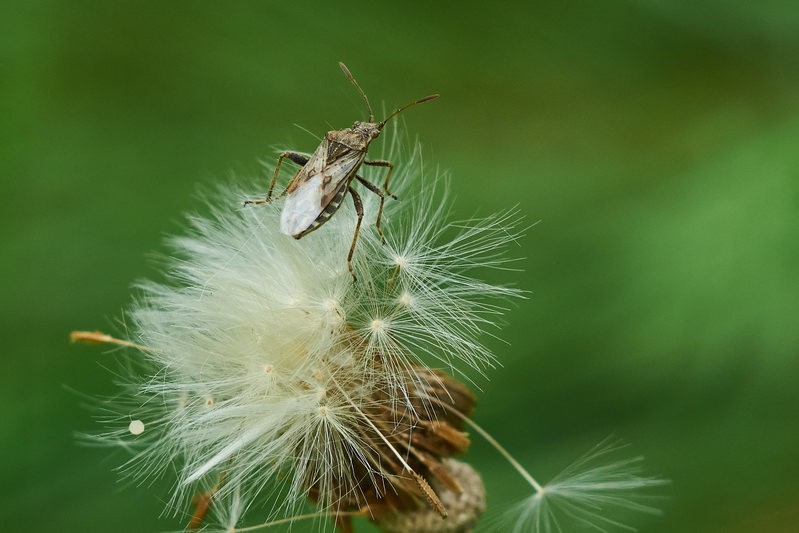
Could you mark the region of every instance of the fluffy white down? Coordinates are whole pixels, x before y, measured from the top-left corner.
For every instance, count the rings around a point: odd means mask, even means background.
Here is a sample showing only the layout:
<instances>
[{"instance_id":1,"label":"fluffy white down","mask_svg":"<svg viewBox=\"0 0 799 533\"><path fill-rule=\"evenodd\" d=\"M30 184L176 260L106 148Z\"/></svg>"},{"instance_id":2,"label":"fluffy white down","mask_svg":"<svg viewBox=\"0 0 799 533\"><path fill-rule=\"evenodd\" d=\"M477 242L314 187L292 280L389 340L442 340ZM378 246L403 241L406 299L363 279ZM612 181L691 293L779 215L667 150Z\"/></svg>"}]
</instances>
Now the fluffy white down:
<instances>
[{"instance_id":1,"label":"fluffy white down","mask_svg":"<svg viewBox=\"0 0 799 533\"><path fill-rule=\"evenodd\" d=\"M364 189L366 218L353 262L358 281L354 284L345 263L356 219L349 201L323 228L297 241L279 231L282 200L269 205L241 207L245 191L227 189L214 200L212 217L192 217L189 235L172 239L173 254L166 284L142 283L140 298L131 313L135 341L149 348L145 369L134 380L127 419L140 419L147 428L142 435L112 435L138 451L129 465L133 475L144 478L177 468L178 481L172 504L183 511L192 492L215 485L222 471L226 478L218 495L220 519L234 525L252 502L273 497L268 515L290 514L306 497L303 488L313 481L323 487L346 473L347 461L365 461L371 452L350 428L360 422L352 407L366 403L369 392L378 386L403 402L402 375L412 362L456 372L467 367L482 373L494 360L478 339L501 311L497 304L517 291L477 281L469 272L475 267L504 267L504 248L515 238L513 213L457 224L447 224L442 192L419 184L436 182L435 177L425 176L416 151L398 166L393 182L402 186L403 201L387 201L384 222L386 244L381 243L373 225L378 198ZM371 362L378 353L385 363L377 372ZM346 387L347 399L329 393Z\"/></svg>"}]
</instances>

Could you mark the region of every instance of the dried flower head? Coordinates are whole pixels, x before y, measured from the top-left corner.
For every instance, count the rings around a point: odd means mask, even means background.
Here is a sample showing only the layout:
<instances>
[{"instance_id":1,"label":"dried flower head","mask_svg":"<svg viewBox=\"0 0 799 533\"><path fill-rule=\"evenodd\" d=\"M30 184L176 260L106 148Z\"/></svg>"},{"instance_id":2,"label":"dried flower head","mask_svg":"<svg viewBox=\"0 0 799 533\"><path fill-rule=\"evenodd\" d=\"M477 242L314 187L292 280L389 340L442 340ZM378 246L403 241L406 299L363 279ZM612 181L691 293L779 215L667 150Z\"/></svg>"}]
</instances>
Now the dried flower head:
<instances>
[{"instance_id":1,"label":"dried flower head","mask_svg":"<svg viewBox=\"0 0 799 533\"><path fill-rule=\"evenodd\" d=\"M514 238L511 213L462 224L446 223L443 197L429 187L404 202L388 204L385 212L386 242L365 225L353 262L358 281L354 283L345 262L356 218L346 207L321 230L298 241L278 232L281 202L241 209L244 190L225 190L215 201L211 218L192 217L189 235L170 240L175 255L170 263L168 284L145 282L130 315L133 325L129 335L141 351L143 369L130 385L127 406L115 429L102 437L137 450L126 471L141 481L178 466L178 478L172 502L177 510L193 496L197 510L190 526L199 527L209 509L226 509L228 526L235 526L242 517L229 515L232 508L243 510L271 495L273 517L296 513L308 497L336 518L341 529L348 530L349 513L361 513L377 519L402 511L430 507L441 519L449 514L441 499L444 492L468 493L447 458L464 452L469 445L459 413L469 415L475 400L467 387L451 376L466 368L482 372L493 364L493 357L478 339L497 315L499 299L517 294L515 290L478 281L468 274L473 268L502 266L504 245ZM396 183L437 182L423 174L418 150L398 169ZM364 203L367 214L376 214L376 196ZM474 496L482 502L482 485Z\"/></svg>"},{"instance_id":2,"label":"dried flower head","mask_svg":"<svg viewBox=\"0 0 799 533\"><path fill-rule=\"evenodd\" d=\"M174 470L178 474L170 503L176 514L194 506L186 527L193 530L216 522L224 531L247 531L304 517L328 517L342 532L352 531L352 516L365 516L386 531L471 532L485 507L485 491L477 471L454 458L469 448L466 425L487 439L515 466L540 496L548 493L587 499L582 492L566 490L568 479L543 488L470 417L475 398L464 382L494 365L494 358L480 339L495 324L506 298L520 295L517 290L478 280L475 270L506 267L505 248L516 238L514 212L458 223L447 222L447 205L437 177L425 175L417 147L397 168L395 183L406 186L407 199L385 205L385 243L373 228L378 197L365 196L366 219L353 260L355 283L345 262L356 220L351 207L347 205L320 230L297 241L279 232L281 201L255 207L240 207L251 191L224 189L212 201L212 215L191 217L189 234L170 240L174 255L168 262L167 283L141 282L139 298L129 313L131 325L126 342L94 332L75 332L74 340L117 343L138 351L127 360L139 368L128 376L126 393L113 401L116 415L105 417L111 429L98 438L133 452L124 471L141 483ZM242 527L244 513L252 508L261 525ZM316 505L316 513L299 514L309 500Z\"/></svg>"}]
</instances>

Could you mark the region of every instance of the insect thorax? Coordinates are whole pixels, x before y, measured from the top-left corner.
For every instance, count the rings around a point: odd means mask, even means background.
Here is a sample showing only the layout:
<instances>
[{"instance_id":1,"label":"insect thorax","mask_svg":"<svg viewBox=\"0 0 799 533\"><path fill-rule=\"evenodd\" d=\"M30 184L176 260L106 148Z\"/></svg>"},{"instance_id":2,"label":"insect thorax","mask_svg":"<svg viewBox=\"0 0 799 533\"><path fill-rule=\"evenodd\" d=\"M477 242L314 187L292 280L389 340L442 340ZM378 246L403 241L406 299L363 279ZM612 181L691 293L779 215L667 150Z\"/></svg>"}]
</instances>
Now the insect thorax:
<instances>
[{"instance_id":1,"label":"insect thorax","mask_svg":"<svg viewBox=\"0 0 799 533\"><path fill-rule=\"evenodd\" d=\"M355 122L351 128L335 131L328 132L327 137L328 140L340 143L348 147L353 150L362 151L367 151L370 142L380 134L380 129L378 124L365 122Z\"/></svg>"}]
</instances>

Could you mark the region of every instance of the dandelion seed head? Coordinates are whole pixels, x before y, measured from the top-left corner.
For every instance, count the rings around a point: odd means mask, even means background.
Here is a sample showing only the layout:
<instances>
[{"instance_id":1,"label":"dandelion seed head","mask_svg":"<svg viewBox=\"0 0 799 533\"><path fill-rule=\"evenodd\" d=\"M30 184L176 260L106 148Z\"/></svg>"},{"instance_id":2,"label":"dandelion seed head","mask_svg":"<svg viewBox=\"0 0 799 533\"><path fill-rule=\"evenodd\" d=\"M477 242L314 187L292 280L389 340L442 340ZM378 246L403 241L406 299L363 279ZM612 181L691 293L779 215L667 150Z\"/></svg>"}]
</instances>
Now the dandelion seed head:
<instances>
[{"instance_id":1,"label":"dandelion seed head","mask_svg":"<svg viewBox=\"0 0 799 533\"><path fill-rule=\"evenodd\" d=\"M632 529L623 515L627 511L654 513L643 492L664 482L640 475L638 459L608 460L616 444L604 443L543 487L485 431L468 418L475 401L467 386L435 368L444 367L456 376L484 372L494 365L494 357L481 342L484 334L493 329L507 298L520 295L518 290L480 281L480 269L511 267L504 249L515 240L516 212L453 223L448 221L447 203L436 187L444 183L423 175L418 148L398 167L393 183L411 193L401 205L388 200L383 218L385 241L375 229L378 197L364 193L365 217L353 259L355 284L345 262L355 229L355 212L348 202L320 229L297 241L279 232L282 201L244 210L235 208L252 193L224 187L213 201L211 216L190 218L187 234L170 240L173 252L166 283L141 282L139 298L130 312L134 345L141 349L140 369L130 375L125 413L135 412L149 422L114 417L115 427L102 437L135 453L123 469L141 483L176 470L177 477L169 505L175 514L183 513L193 494L204 495L219 531L255 530L261 526L237 529L248 508L270 509L267 519L291 517L310 499L320 511L339 518L369 508L370 518L385 531L472 531L485 508L485 492L478 472L450 456L466 452L470 442L463 425L471 426L505 456L535 490L498 521L500 531L552 533L584 528L592 530Z\"/></svg>"},{"instance_id":2,"label":"dandelion seed head","mask_svg":"<svg viewBox=\"0 0 799 533\"><path fill-rule=\"evenodd\" d=\"M416 417L425 412L442 416L418 397L426 386L432 395L450 380L428 369L442 366L454 372L483 371L495 361L481 340L501 313L501 302L519 291L479 281L479 269L505 267L504 249L516 219L513 213L456 224L448 222L441 190L419 188L421 183L437 183L416 164L417 151L397 167L393 183L407 188L403 203L387 201L383 221L386 243L373 228L380 200L369 192L362 193L366 215L352 262L358 281L354 283L345 263L357 219L348 202L321 228L297 241L279 232L282 201L241 209L241 199L254 196L242 190L221 189L208 217L190 217L187 234L170 240L174 256L169 265L166 283L143 282L139 285L140 295L130 314L133 339L150 349L142 354L144 371L132 377L131 398L148 413L147 438L126 468L139 482L168 472L178 464L176 487L169 504L181 511L193 493L219 484L214 500L224 511L218 520L231 528L256 500L269 501L273 516L291 514L310 497L323 509L359 509L373 497L389 498L418 490L377 436L385 432L399 442L411 442ZM463 451L469 443L452 433L452 449ZM459 396L471 409L468 390ZM374 417L386 426L369 425Z\"/></svg>"}]
</instances>

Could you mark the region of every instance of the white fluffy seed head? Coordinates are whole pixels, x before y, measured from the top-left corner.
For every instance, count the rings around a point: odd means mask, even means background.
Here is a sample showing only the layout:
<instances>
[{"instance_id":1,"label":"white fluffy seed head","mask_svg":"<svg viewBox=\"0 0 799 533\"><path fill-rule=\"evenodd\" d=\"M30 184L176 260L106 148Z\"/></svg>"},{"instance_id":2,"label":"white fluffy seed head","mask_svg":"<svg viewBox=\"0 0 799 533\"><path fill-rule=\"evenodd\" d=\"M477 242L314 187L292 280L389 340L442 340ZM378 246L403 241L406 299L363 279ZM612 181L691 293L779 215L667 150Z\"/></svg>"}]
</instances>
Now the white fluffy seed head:
<instances>
[{"instance_id":1,"label":"white fluffy seed head","mask_svg":"<svg viewBox=\"0 0 799 533\"><path fill-rule=\"evenodd\" d=\"M419 166L418 147L408 158L394 158L397 169L392 184L404 185L403 202L388 200L384 217L385 245L373 227L379 199L367 191L361 192L367 213L353 259L357 280L354 284L345 264L357 217L348 201L322 228L297 241L279 231L282 202L241 208L242 199L256 195L237 190L225 190L213 201L211 217L193 217L188 235L170 240L174 253L166 284L142 282L140 299L131 312L135 342L148 347L145 376L134 385L132 401L150 412L149 438L131 464L134 476L147 477L178 467L177 487L172 502L181 510L192 493L215 485L221 476L225 479L214 499L236 520L254 500L272 497L274 514L290 513L306 498L309 485L317 488L322 509L336 503L324 499L352 475L353 464L372 477L375 492L388 490L374 461L374 452L358 428L365 423L359 414L378 390L393 402L407 402L408 375L416 365L483 372L495 362L479 339L500 312L501 299L519 293L472 278L473 268L505 266L504 249L514 238L514 212L458 224L448 223L441 190L420 184L437 182ZM140 430L131 423L129 434Z\"/></svg>"}]
</instances>

